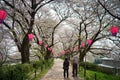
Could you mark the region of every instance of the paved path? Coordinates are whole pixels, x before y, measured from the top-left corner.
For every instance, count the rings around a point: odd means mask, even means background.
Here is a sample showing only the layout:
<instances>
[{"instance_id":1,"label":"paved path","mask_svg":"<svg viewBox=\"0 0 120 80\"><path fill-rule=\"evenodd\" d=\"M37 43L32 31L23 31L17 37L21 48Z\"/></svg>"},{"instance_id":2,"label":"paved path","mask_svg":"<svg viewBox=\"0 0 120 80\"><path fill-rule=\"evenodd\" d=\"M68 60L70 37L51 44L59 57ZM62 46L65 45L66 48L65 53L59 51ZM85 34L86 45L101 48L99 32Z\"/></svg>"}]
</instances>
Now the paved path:
<instances>
[{"instance_id":1,"label":"paved path","mask_svg":"<svg viewBox=\"0 0 120 80\"><path fill-rule=\"evenodd\" d=\"M65 79L64 79L63 74L63 67L62 69L63 65L63 60L59 59L55 59L54 61L54 65L53 66L43 78L39 80L81 80L83 80L77 77L73 78L72 75L72 69L71 64L69 68L70 68L69 71L69 78Z\"/></svg>"}]
</instances>

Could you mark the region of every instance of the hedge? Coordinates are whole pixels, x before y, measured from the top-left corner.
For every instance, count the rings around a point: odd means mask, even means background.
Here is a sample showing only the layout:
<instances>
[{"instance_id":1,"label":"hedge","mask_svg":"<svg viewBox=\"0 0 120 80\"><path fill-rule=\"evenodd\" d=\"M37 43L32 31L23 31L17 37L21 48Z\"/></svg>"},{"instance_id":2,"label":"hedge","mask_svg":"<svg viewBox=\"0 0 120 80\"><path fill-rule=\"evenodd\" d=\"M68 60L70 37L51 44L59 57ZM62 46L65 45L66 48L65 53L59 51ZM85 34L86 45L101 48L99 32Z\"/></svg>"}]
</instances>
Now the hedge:
<instances>
[{"instance_id":1,"label":"hedge","mask_svg":"<svg viewBox=\"0 0 120 80\"><path fill-rule=\"evenodd\" d=\"M33 61L29 64L23 64L9 65L4 65L1 67L0 68L0 80L30 80L31 75L27 75L30 73L34 73L35 68L37 70L41 70L42 71L44 69L49 67L49 64L50 66L53 61L53 59L49 59L51 60L44 61L40 60L42 61Z\"/></svg>"},{"instance_id":2,"label":"hedge","mask_svg":"<svg viewBox=\"0 0 120 80\"><path fill-rule=\"evenodd\" d=\"M86 62L86 69L95 71L102 72L108 74L115 74L116 72L115 73L115 68L113 68L103 67L96 64ZM85 62L81 62L80 65L81 66L85 68ZM120 70L118 70L119 71L120 73Z\"/></svg>"}]
</instances>

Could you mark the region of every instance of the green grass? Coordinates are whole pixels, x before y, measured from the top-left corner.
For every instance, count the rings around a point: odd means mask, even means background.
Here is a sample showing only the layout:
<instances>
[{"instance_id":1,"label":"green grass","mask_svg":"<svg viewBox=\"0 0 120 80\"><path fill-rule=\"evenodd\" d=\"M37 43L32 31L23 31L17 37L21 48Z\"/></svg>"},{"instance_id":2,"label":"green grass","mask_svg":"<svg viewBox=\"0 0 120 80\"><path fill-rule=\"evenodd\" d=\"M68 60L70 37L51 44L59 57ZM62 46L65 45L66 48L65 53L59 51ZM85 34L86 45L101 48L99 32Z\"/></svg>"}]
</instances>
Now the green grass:
<instances>
[{"instance_id":1,"label":"green grass","mask_svg":"<svg viewBox=\"0 0 120 80\"><path fill-rule=\"evenodd\" d=\"M86 74L87 72L86 77L87 75L86 80L95 80L95 73L96 75L96 80L120 80L120 76L110 75L104 73L92 71L91 70L87 70ZM84 78L84 72L83 68L80 68L79 73L80 77Z\"/></svg>"},{"instance_id":2,"label":"green grass","mask_svg":"<svg viewBox=\"0 0 120 80\"><path fill-rule=\"evenodd\" d=\"M41 78L47 73L49 69L46 69L41 72L40 70L36 72L39 74L36 75L36 79L35 77L35 74L33 72L32 77L32 79L30 80L40 80L40 78Z\"/></svg>"},{"instance_id":3,"label":"green grass","mask_svg":"<svg viewBox=\"0 0 120 80\"><path fill-rule=\"evenodd\" d=\"M51 65L49 67L45 68L41 71L40 68L38 71L37 69L36 76L35 78L35 73L33 72L32 71L31 78L30 80L39 80L50 70L54 63L51 63Z\"/></svg>"}]
</instances>

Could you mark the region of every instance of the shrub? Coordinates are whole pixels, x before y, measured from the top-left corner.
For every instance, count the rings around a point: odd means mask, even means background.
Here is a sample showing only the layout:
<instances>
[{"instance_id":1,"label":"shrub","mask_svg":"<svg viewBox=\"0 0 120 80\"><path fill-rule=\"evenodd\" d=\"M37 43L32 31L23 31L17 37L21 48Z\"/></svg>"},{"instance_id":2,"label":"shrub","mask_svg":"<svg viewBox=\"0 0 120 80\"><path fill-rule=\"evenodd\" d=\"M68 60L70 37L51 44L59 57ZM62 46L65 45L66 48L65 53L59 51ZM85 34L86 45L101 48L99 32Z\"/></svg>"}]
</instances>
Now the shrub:
<instances>
[{"instance_id":1,"label":"shrub","mask_svg":"<svg viewBox=\"0 0 120 80\"><path fill-rule=\"evenodd\" d=\"M32 70L33 70L31 66L28 64L19 64L15 65L8 65L10 66L7 65L0 67L0 80L19 80L28 79L27 73L28 73Z\"/></svg>"},{"instance_id":2,"label":"shrub","mask_svg":"<svg viewBox=\"0 0 120 80\"><path fill-rule=\"evenodd\" d=\"M114 74L114 69L106 67L99 66L95 64L86 62L86 65L85 63L85 62L81 62L80 65L81 66L85 68L85 64L86 66L86 69L95 71L102 72L108 74Z\"/></svg>"},{"instance_id":3,"label":"shrub","mask_svg":"<svg viewBox=\"0 0 120 80\"><path fill-rule=\"evenodd\" d=\"M12 76L16 77L14 78L18 80L28 79L29 77L27 74L32 71L33 71L33 67L29 64L17 64L19 65L15 65L15 68L13 73L15 74Z\"/></svg>"},{"instance_id":4,"label":"shrub","mask_svg":"<svg viewBox=\"0 0 120 80\"><path fill-rule=\"evenodd\" d=\"M40 70L37 69L41 69L41 71L44 70L50 67L50 65L51 67L53 63L53 59L50 59L46 61L40 60L42 61L34 61L29 64L23 64L9 65L4 65L1 67L0 68L0 80L27 80L25 79L30 80L31 80L30 77L31 79L30 75L31 76L29 73L33 74L35 69L37 70L40 71Z\"/></svg>"}]
</instances>

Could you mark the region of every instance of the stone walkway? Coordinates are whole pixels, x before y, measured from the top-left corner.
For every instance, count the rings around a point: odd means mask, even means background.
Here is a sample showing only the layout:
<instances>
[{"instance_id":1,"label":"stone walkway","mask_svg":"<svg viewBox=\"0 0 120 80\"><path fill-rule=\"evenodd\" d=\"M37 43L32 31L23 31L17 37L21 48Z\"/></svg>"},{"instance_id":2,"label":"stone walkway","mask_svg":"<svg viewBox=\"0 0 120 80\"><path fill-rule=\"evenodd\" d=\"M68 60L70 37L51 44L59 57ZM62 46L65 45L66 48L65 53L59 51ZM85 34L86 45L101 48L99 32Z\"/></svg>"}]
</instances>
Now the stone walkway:
<instances>
[{"instance_id":1,"label":"stone walkway","mask_svg":"<svg viewBox=\"0 0 120 80\"><path fill-rule=\"evenodd\" d=\"M65 79L64 79L63 74L63 67L62 69L63 65L63 60L59 59L54 59L54 65L53 66L43 78L39 80L81 80L83 80L77 77L74 77L73 79L72 74L72 69L71 64L69 68L70 68L69 71L69 78Z\"/></svg>"}]
</instances>

